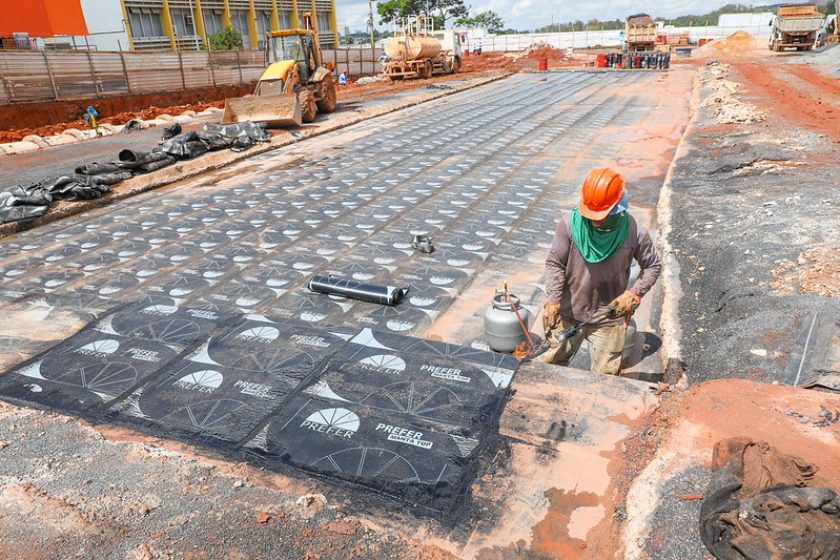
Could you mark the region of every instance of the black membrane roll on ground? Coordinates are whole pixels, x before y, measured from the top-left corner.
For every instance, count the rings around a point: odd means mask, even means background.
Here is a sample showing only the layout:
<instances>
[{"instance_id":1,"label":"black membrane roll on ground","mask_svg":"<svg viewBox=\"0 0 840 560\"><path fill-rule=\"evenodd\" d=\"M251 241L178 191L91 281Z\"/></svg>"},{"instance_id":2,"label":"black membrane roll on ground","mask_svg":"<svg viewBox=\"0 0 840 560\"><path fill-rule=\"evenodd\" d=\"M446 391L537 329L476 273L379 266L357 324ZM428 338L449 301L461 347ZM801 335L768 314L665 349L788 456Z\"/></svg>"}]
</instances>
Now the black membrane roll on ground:
<instances>
[{"instance_id":1,"label":"black membrane roll on ground","mask_svg":"<svg viewBox=\"0 0 840 560\"><path fill-rule=\"evenodd\" d=\"M308 287L311 291L341 296L377 304L393 306L399 304L408 292L408 288L369 284L323 275L316 275L311 279Z\"/></svg>"}]
</instances>

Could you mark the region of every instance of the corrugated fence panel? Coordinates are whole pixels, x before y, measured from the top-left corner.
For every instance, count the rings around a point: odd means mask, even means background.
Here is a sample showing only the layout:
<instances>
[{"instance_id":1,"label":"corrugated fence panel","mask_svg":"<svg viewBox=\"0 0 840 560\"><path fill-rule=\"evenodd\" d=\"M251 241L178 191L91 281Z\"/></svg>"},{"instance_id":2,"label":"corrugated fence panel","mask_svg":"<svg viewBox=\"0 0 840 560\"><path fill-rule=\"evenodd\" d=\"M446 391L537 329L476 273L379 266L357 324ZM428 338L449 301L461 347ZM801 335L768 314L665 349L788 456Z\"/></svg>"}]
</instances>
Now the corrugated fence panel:
<instances>
[{"instance_id":1,"label":"corrugated fence panel","mask_svg":"<svg viewBox=\"0 0 840 560\"><path fill-rule=\"evenodd\" d=\"M208 54L205 52L181 52L184 74L184 80L187 89L194 88L208 87L213 85L212 75L210 71Z\"/></svg>"},{"instance_id":2,"label":"corrugated fence panel","mask_svg":"<svg viewBox=\"0 0 840 560\"><path fill-rule=\"evenodd\" d=\"M104 95L124 95L129 93L128 87L121 54L116 52L101 52L97 53L91 53L95 73L100 93Z\"/></svg>"},{"instance_id":3,"label":"corrugated fence panel","mask_svg":"<svg viewBox=\"0 0 840 560\"><path fill-rule=\"evenodd\" d=\"M83 52L53 52L46 55L61 99L80 99L96 97L99 91L99 86L92 65L93 57L88 58L87 53Z\"/></svg>"},{"instance_id":4,"label":"corrugated fence panel","mask_svg":"<svg viewBox=\"0 0 840 560\"><path fill-rule=\"evenodd\" d=\"M245 82L244 73L240 75L237 56L235 52L214 52L212 55L212 60L215 77L216 85L233 85Z\"/></svg>"},{"instance_id":5,"label":"corrugated fence panel","mask_svg":"<svg viewBox=\"0 0 840 560\"><path fill-rule=\"evenodd\" d=\"M181 65L177 53L156 53L152 56L140 53L126 54L126 63L132 90L134 94L163 93L170 91L178 91L184 88L181 73Z\"/></svg>"},{"instance_id":6,"label":"corrugated fence panel","mask_svg":"<svg viewBox=\"0 0 840 560\"><path fill-rule=\"evenodd\" d=\"M334 49L326 49L322 50L322 56L325 62L334 61L336 64L335 74L339 75L342 71L347 72L348 76L356 77L377 74L382 72L382 67L378 61L378 55L376 51L371 48L358 48Z\"/></svg>"},{"instance_id":7,"label":"corrugated fence panel","mask_svg":"<svg viewBox=\"0 0 840 560\"><path fill-rule=\"evenodd\" d=\"M53 90L42 52L23 52L11 54L0 54L0 73L3 77L10 97L13 102L19 102L49 100L55 99L55 95Z\"/></svg>"},{"instance_id":8,"label":"corrugated fence panel","mask_svg":"<svg viewBox=\"0 0 840 560\"><path fill-rule=\"evenodd\" d=\"M160 52L132 53L75 51L69 52L17 51L13 52L0 52L0 104L82 99L119 95L161 93L180 91L184 89L210 87L217 85L237 85L255 82L264 70L264 54L258 51L224 52Z\"/></svg>"}]
</instances>

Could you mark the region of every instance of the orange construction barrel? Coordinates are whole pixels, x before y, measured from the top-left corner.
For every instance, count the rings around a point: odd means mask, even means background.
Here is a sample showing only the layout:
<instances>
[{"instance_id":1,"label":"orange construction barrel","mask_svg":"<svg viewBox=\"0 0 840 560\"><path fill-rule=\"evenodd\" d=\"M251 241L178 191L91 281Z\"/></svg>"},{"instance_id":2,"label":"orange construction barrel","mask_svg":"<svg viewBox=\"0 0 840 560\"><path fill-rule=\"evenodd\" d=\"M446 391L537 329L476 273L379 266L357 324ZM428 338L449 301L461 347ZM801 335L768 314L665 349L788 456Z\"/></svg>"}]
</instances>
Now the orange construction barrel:
<instances>
[{"instance_id":1,"label":"orange construction barrel","mask_svg":"<svg viewBox=\"0 0 840 560\"><path fill-rule=\"evenodd\" d=\"M538 71L543 72L547 72L548 70L548 62L547 58L540 58L538 62Z\"/></svg>"},{"instance_id":2,"label":"orange construction barrel","mask_svg":"<svg viewBox=\"0 0 840 560\"><path fill-rule=\"evenodd\" d=\"M606 68L607 66L607 54L598 54L596 58L597 62L597 67L600 68Z\"/></svg>"}]
</instances>

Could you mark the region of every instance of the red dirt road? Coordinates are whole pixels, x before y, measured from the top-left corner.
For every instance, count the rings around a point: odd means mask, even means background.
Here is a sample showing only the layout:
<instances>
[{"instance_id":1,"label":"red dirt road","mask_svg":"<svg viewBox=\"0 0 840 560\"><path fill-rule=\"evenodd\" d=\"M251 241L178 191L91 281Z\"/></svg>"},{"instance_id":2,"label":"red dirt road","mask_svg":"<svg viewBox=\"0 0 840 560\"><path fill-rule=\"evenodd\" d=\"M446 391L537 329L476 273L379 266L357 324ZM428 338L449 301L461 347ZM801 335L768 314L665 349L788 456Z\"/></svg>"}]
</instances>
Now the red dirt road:
<instances>
[{"instance_id":1,"label":"red dirt road","mask_svg":"<svg viewBox=\"0 0 840 560\"><path fill-rule=\"evenodd\" d=\"M762 107L770 115L777 115L792 124L826 135L833 142L840 143L840 82L825 75L806 65L794 64L779 64L774 66L764 63L731 61L733 68L738 74L738 81L743 84L744 92L752 102Z\"/></svg>"}]
</instances>

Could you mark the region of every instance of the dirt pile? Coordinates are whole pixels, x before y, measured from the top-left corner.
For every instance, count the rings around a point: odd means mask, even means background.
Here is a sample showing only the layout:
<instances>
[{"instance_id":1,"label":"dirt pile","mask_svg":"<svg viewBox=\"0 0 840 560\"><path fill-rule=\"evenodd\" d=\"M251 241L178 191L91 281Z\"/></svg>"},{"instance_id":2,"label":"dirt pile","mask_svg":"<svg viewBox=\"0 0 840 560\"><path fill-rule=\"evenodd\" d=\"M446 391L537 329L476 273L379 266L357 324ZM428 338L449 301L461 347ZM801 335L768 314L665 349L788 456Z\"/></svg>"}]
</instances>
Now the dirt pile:
<instances>
[{"instance_id":1,"label":"dirt pile","mask_svg":"<svg viewBox=\"0 0 840 560\"><path fill-rule=\"evenodd\" d=\"M702 59L720 57L729 58L733 57L750 56L758 52L763 52L767 51L766 44L757 37L744 31L738 31L725 38L713 41L699 48L692 51L692 57Z\"/></svg>"},{"instance_id":2,"label":"dirt pile","mask_svg":"<svg viewBox=\"0 0 840 560\"><path fill-rule=\"evenodd\" d=\"M770 285L784 295L795 292L830 297L840 297L840 261L835 257L840 251L840 247L814 247L803 252L795 263L788 260L783 261L772 273L778 280Z\"/></svg>"},{"instance_id":3,"label":"dirt pile","mask_svg":"<svg viewBox=\"0 0 840 560\"><path fill-rule=\"evenodd\" d=\"M702 71L700 79L703 86L712 90L712 94L703 101L702 106L713 108L716 124L756 123L764 120L765 114L753 105L742 101L734 96L741 89L738 83L725 79L729 75L730 65L714 63L706 66Z\"/></svg>"},{"instance_id":4,"label":"dirt pile","mask_svg":"<svg viewBox=\"0 0 840 560\"><path fill-rule=\"evenodd\" d=\"M564 53L558 49L544 43L536 43L524 51L522 51L518 57L521 60L537 60L546 59L552 61L559 61L564 59L565 57Z\"/></svg>"},{"instance_id":5,"label":"dirt pile","mask_svg":"<svg viewBox=\"0 0 840 560\"><path fill-rule=\"evenodd\" d=\"M491 70L506 70L515 71L520 70L515 61L512 57L500 52L487 52L480 55L470 55L462 58L462 65L461 72L479 72Z\"/></svg>"}]
</instances>

